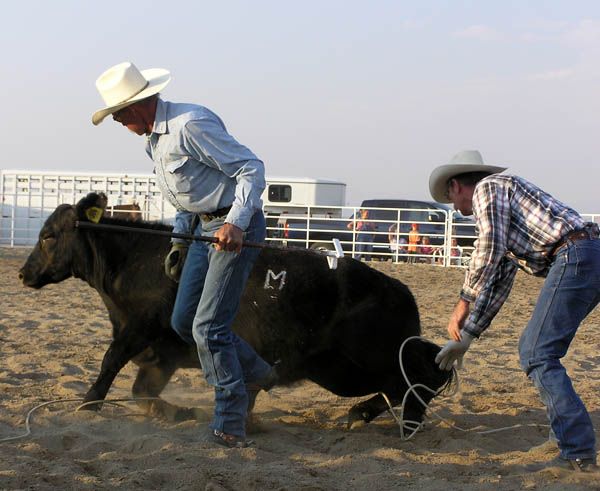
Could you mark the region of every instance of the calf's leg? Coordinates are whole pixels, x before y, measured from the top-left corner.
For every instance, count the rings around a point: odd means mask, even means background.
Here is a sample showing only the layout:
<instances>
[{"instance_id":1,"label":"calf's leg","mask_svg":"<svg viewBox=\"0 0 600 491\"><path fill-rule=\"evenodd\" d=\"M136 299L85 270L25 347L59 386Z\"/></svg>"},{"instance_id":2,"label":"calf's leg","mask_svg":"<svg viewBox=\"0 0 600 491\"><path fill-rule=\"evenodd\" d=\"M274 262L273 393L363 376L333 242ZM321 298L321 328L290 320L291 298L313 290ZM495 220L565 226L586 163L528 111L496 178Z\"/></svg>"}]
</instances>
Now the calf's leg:
<instances>
[{"instance_id":1,"label":"calf's leg","mask_svg":"<svg viewBox=\"0 0 600 491\"><path fill-rule=\"evenodd\" d=\"M162 360L153 364L141 364L135 381L132 390L134 398L155 397L159 397L162 391L171 378L177 367L175 363L171 360ZM172 422L176 422L194 419L200 421L210 421L210 415L198 408L190 408L178 406L170 403L161 398L160 400L143 400L137 401L138 406L153 416Z\"/></svg>"},{"instance_id":2,"label":"calf's leg","mask_svg":"<svg viewBox=\"0 0 600 491\"><path fill-rule=\"evenodd\" d=\"M94 383L88 391L84 398L84 403L97 400L99 401L104 400L116 376L125 365L129 361L135 356L142 352L149 344L147 337L137 333L134 328L129 329L125 328L123 331L129 333L125 336L119 336L112 341L103 359L99 375ZM83 408L90 410L100 410L103 404L99 403L86 406Z\"/></svg>"}]
</instances>

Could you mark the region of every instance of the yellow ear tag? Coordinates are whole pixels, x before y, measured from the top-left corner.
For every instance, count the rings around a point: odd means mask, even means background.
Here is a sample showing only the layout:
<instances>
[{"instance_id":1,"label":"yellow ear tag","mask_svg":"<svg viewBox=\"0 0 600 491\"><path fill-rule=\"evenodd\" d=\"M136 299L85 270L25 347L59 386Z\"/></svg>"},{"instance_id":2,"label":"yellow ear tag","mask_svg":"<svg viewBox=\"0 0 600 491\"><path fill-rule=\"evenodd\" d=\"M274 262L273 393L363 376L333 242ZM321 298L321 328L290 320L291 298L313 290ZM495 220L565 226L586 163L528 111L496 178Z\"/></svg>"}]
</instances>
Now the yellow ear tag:
<instances>
[{"instance_id":1,"label":"yellow ear tag","mask_svg":"<svg viewBox=\"0 0 600 491\"><path fill-rule=\"evenodd\" d=\"M103 214L103 209L98 207L91 207L87 209L86 208L85 213L86 217L92 222L97 223L99 222Z\"/></svg>"}]
</instances>

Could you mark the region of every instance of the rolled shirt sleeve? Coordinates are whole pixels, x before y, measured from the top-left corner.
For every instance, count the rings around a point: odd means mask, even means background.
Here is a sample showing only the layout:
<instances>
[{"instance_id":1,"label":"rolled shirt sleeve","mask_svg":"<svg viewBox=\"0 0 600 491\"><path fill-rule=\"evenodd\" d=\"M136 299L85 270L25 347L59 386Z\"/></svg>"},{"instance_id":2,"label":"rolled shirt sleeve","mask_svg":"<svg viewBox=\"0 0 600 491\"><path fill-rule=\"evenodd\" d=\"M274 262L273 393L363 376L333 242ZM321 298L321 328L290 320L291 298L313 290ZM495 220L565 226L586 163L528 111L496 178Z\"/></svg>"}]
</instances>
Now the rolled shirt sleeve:
<instances>
[{"instance_id":1,"label":"rolled shirt sleeve","mask_svg":"<svg viewBox=\"0 0 600 491\"><path fill-rule=\"evenodd\" d=\"M473 197L473 213L475 217L478 229L478 235L460 295L465 300L476 305L465 323L464 329L477 338L489 325L506 299L513 283L517 268L513 263L506 258L509 226L510 222L510 204L507 190L493 181L483 180L476 186Z\"/></svg>"},{"instance_id":2,"label":"rolled shirt sleeve","mask_svg":"<svg viewBox=\"0 0 600 491\"><path fill-rule=\"evenodd\" d=\"M246 147L237 142L217 119L188 120L182 132L183 146L190 154L194 158L236 180L235 196L231 209L226 218L226 222L246 230L253 215L257 210L262 208L261 195L266 186L264 164Z\"/></svg>"}]
</instances>

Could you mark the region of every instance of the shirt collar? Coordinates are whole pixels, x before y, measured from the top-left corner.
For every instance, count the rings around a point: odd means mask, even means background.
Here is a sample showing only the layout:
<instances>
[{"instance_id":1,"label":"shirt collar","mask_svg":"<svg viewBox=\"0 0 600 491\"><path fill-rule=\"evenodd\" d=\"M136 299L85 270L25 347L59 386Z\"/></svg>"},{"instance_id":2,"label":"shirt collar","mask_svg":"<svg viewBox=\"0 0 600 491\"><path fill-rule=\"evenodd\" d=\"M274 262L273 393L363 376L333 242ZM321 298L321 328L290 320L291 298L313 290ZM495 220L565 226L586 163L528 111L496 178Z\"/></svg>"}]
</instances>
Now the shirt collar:
<instances>
[{"instance_id":1,"label":"shirt collar","mask_svg":"<svg viewBox=\"0 0 600 491\"><path fill-rule=\"evenodd\" d=\"M167 102L166 102L159 98L157 102L155 117L152 133L160 134L164 134L168 132L167 117Z\"/></svg>"}]
</instances>

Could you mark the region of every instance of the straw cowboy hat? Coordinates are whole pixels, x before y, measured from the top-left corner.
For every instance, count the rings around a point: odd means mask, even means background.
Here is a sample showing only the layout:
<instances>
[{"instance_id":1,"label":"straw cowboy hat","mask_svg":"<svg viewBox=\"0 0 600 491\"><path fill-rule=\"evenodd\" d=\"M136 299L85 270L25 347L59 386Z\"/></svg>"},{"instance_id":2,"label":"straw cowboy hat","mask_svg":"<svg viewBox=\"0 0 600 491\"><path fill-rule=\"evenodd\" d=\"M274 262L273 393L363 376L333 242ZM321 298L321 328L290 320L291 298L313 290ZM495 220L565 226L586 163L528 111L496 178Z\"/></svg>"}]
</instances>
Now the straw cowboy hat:
<instances>
[{"instance_id":1,"label":"straw cowboy hat","mask_svg":"<svg viewBox=\"0 0 600 491\"><path fill-rule=\"evenodd\" d=\"M488 172L489 174L500 173L508 168L484 164L482 157L479 151L475 150L466 150L458 153L452 158L449 164L439 166L432 171L429 181L429 186L430 192L434 200L441 203L448 203L450 202L446 196L448 181L454 177L464 173L477 172Z\"/></svg>"},{"instance_id":2,"label":"straw cowboy hat","mask_svg":"<svg viewBox=\"0 0 600 491\"><path fill-rule=\"evenodd\" d=\"M92 124L99 125L105 117L127 106L158 93L171 81L170 72L164 69L149 69L141 71L131 62L124 62L110 68L100 75L96 81L96 86L107 107L95 112L92 117Z\"/></svg>"}]
</instances>

